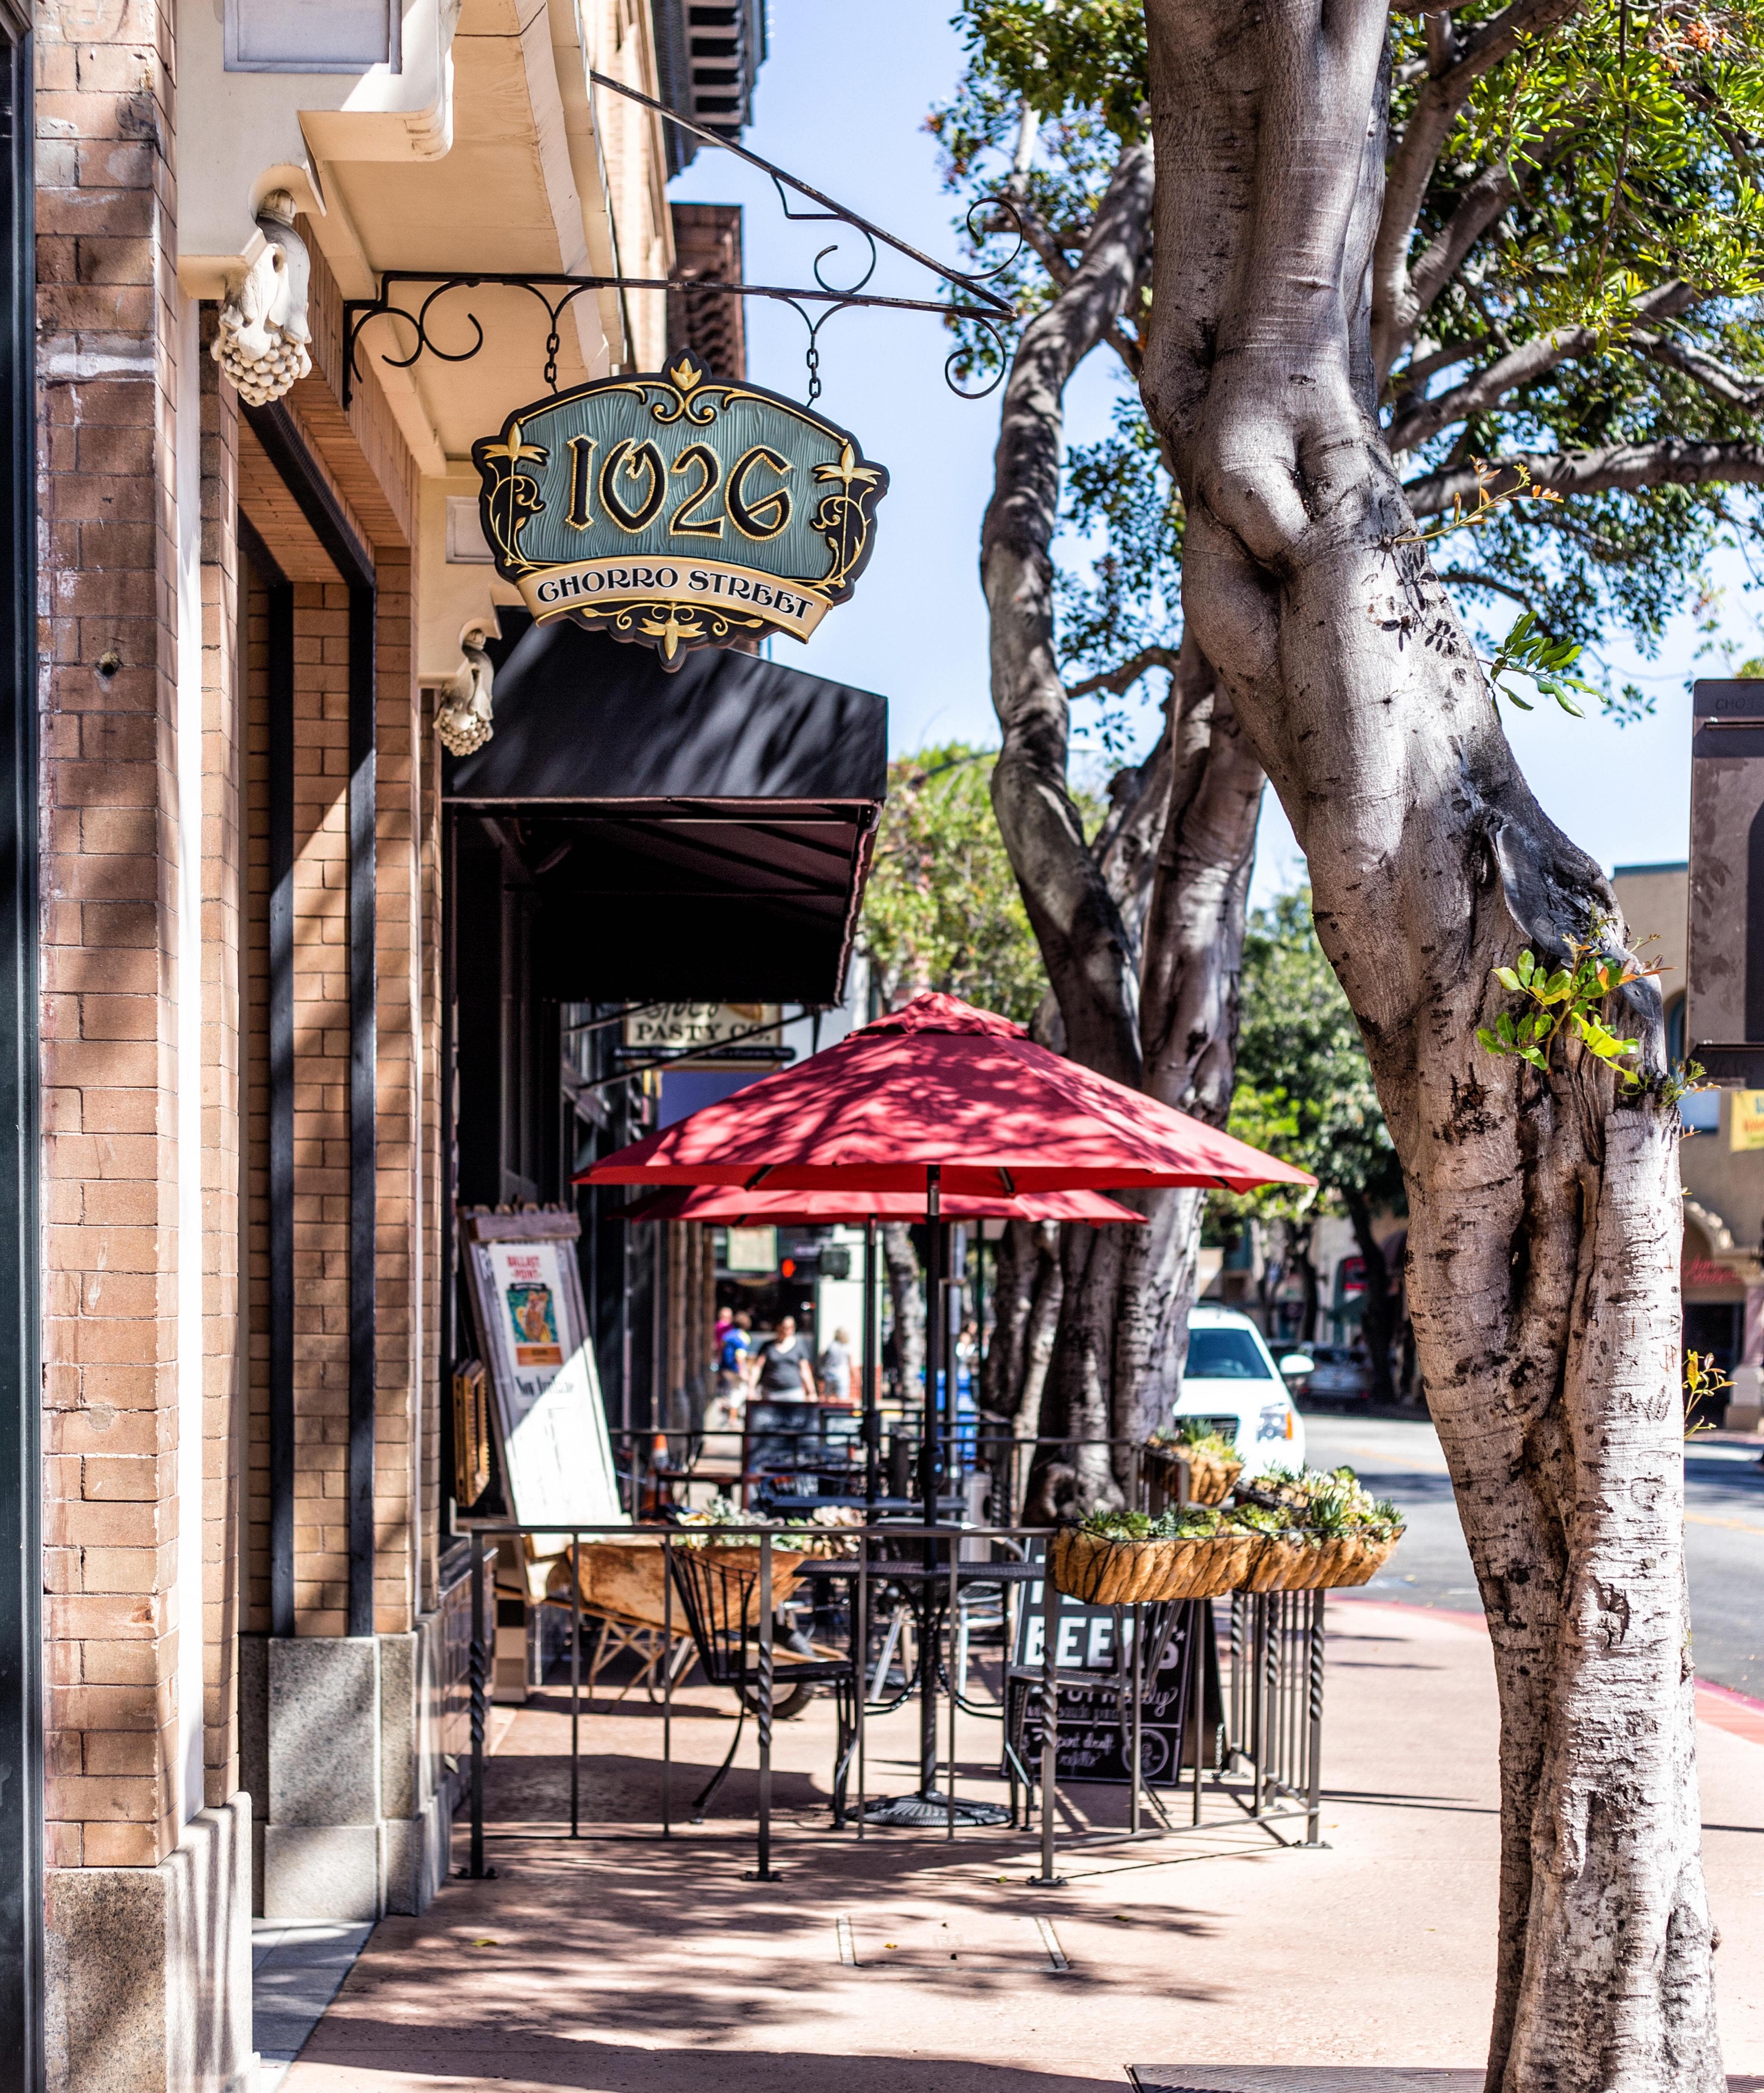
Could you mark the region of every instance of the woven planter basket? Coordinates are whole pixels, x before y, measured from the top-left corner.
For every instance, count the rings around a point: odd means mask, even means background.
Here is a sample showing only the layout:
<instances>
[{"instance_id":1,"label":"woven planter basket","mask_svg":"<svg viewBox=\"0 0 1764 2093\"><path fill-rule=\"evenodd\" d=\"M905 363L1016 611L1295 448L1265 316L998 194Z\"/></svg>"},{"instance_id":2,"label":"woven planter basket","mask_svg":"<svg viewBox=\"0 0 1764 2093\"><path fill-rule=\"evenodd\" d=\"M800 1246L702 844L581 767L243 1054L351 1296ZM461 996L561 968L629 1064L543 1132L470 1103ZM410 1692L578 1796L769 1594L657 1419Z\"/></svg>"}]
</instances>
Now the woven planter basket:
<instances>
[{"instance_id":1,"label":"woven planter basket","mask_svg":"<svg viewBox=\"0 0 1764 2093\"><path fill-rule=\"evenodd\" d=\"M1183 1557L1190 1544L1168 1539L1115 1542L1068 1528L1054 1535L1048 1549L1049 1574L1056 1589L1088 1604L1123 1605L1155 1601L1176 1594L1165 1588L1179 1576Z\"/></svg>"},{"instance_id":2,"label":"woven planter basket","mask_svg":"<svg viewBox=\"0 0 1764 2093\"><path fill-rule=\"evenodd\" d=\"M1367 1584L1383 1566L1402 1537L1403 1529L1399 1528L1386 1537L1376 1538L1368 1536L1345 1536L1337 1545L1342 1554L1332 1566L1332 1573L1320 1583L1328 1588L1346 1588Z\"/></svg>"},{"instance_id":3,"label":"woven planter basket","mask_svg":"<svg viewBox=\"0 0 1764 2093\"><path fill-rule=\"evenodd\" d=\"M1401 1536L1401 1529L1386 1539L1354 1534L1318 1538L1298 1532L1261 1538L1261 1551L1242 1583L1244 1588L1258 1592L1346 1588L1367 1583L1387 1559Z\"/></svg>"},{"instance_id":4,"label":"woven planter basket","mask_svg":"<svg viewBox=\"0 0 1764 2093\"><path fill-rule=\"evenodd\" d=\"M1240 1583L1240 1588L1258 1594L1307 1588L1304 1581L1312 1571L1315 1547L1297 1532L1252 1536L1259 1544Z\"/></svg>"},{"instance_id":5,"label":"woven planter basket","mask_svg":"<svg viewBox=\"0 0 1764 2093\"><path fill-rule=\"evenodd\" d=\"M1239 1584L1262 1537L1252 1534L1229 1532L1216 1536L1116 1542L1068 1528L1055 1535L1050 1548L1051 1575L1056 1588L1088 1604L1124 1605L1222 1597Z\"/></svg>"},{"instance_id":6,"label":"woven planter basket","mask_svg":"<svg viewBox=\"0 0 1764 2093\"><path fill-rule=\"evenodd\" d=\"M1155 1487L1151 1509L1157 1511L1177 1502L1180 1483L1179 1465L1188 1466L1190 1502L1209 1506L1222 1505L1242 1469L1241 1460L1221 1460L1208 1455L1181 1452L1172 1447L1147 1444L1142 1451L1146 1475Z\"/></svg>"}]
</instances>

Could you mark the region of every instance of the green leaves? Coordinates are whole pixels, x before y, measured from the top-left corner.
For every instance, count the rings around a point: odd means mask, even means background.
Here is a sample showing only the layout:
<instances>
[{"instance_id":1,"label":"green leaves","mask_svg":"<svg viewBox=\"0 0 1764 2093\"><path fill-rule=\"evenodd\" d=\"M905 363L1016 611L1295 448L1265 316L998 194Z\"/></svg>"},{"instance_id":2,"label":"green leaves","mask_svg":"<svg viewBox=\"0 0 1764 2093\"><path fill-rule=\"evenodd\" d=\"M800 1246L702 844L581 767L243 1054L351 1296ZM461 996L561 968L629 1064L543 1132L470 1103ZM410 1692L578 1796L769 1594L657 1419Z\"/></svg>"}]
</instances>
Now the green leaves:
<instances>
[{"instance_id":1,"label":"green leaves","mask_svg":"<svg viewBox=\"0 0 1764 2093\"><path fill-rule=\"evenodd\" d=\"M1543 695L1553 698L1562 709L1576 717L1585 717L1571 691L1599 700L1602 695L1597 687L1571 672L1584 650L1581 643L1549 636L1538 624L1534 613L1527 610L1517 619L1488 665L1492 690L1522 710L1535 708L1506 678L1515 674L1528 678Z\"/></svg>"},{"instance_id":2,"label":"green leaves","mask_svg":"<svg viewBox=\"0 0 1764 2093\"><path fill-rule=\"evenodd\" d=\"M1603 950L1571 941L1572 967L1549 969L1528 949L1521 951L1513 966L1493 968L1493 978L1510 993L1523 997L1528 1007L1520 1013L1499 1012L1493 1027L1478 1027L1476 1037L1484 1051L1498 1056L1519 1058L1544 1073L1549 1072L1550 1048L1564 1034L1572 1034L1588 1052L1611 1068L1627 1088L1640 1084L1640 1072L1619 1064L1640 1050L1638 1039L1621 1038L1610 1029L1598 1013L1598 1006L1629 982L1653 975L1658 968L1640 969Z\"/></svg>"},{"instance_id":3,"label":"green leaves","mask_svg":"<svg viewBox=\"0 0 1764 2093\"><path fill-rule=\"evenodd\" d=\"M1046 986L1045 969L992 810L989 786L996 752L955 742L891 762L886 800L859 928L860 938L878 972L884 998L890 1002L926 986L953 994L1024 1022L1032 1016ZM1088 832L1100 819L1100 809L1080 792L1077 796Z\"/></svg>"},{"instance_id":4,"label":"green leaves","mask_svg":"<svg viewBox=\"0 0 1764 2093\"><path fill-rule=\"evenodd\" d=\"M1400 1167L1378 1102L1359 1026L1313 928L1309 888L1299 887L1251 914L1247 925L1241 978L1237 1077L1228 1127L1233 1133L1313 1173L1326 1196L1356 1194L1374 1204L1399 1202L1403 1196ZM1233 1211L1285 1216L1310 1203L1276 1190L1250 1195Z\"/></svg>"}]
</instances>

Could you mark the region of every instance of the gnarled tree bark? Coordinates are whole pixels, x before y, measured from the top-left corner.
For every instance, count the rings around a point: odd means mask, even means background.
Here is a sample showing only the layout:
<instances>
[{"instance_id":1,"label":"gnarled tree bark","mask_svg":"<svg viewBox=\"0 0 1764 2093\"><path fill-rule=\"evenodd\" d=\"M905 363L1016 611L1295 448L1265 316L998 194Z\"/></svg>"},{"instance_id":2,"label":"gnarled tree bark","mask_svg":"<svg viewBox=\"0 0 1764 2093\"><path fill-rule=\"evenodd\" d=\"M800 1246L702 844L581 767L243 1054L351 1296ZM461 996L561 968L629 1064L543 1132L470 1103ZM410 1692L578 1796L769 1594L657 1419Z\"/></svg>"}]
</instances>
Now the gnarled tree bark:
<instances>
[{"instance_id":1,"label":"gnarled tree bark","mask_svg":"<svg viewBox=\"0 0 1764 2093\"><path fill-rule=\"evenodd\" d=\"M1125 148L1077 266L1063 273L1059 297L1025 329L1005 390L993 498L982 531L982 577L991 616L992 691L1003 741L993 780L994 804L1058 1005L1057 1044L1074 1058L1219 1124L1228 1113L1234 1072L1237 984L1262 774L1201 651L1186 644L1174 664L1165 733L1144 763L1117 776L1102 833L1087 843L1067 788L1069 704L1055 650L1053 540L1059 514L1064 388L1081 360L1110 334L1144 269L1153 171L1148 147ZM1144 1228L1068 1229L1057 1272L1059 1331L1039 1427L1050 1437L1135 1442L1167 1417L1180 1384L1188 1311L1194 1298L1201 1194L1180 1192L1139 1196L1148 1221ZM1121 1500L1131 1453L1096 1443L1074 1455L1076 1495L1086 1506Z\"/></svg>"},{"instance_id":2,"label":"gnarled tree bark","mask_svg":"<svg viewBox=\"0 0 1764 2093\"><path fill-rule=\"evenodd\" d=\"M1660 1001L1648 984L1628 992L1646 1080L1624 1093L1602 1065L1570 1047L1545 1076L1480 1049L1475 1034L1504 1003L1490 973L1526 944L1558 960L1575 939L1619 947L1623 933L1608 882L1539 809L1508 748L1475 657L1428 557L1377 427L1370 323L1387 110L1385 0L1272 0L1250 11L1220 0L1146 0L1157 166L1155 293L1142 384L1186 500L1184 609L1307 855L1320 935L1359 1019L1409 1192L1409 1298L1419 1354L1485 1603L1501 1697L1502 1854L1497 1996L1487 2083L1501 2093L1714 2093L1722 2086L1692 1757L1692 1693L1683 1556L1676 1115L1663 1091Z\"/></svg>"}]
</instances>

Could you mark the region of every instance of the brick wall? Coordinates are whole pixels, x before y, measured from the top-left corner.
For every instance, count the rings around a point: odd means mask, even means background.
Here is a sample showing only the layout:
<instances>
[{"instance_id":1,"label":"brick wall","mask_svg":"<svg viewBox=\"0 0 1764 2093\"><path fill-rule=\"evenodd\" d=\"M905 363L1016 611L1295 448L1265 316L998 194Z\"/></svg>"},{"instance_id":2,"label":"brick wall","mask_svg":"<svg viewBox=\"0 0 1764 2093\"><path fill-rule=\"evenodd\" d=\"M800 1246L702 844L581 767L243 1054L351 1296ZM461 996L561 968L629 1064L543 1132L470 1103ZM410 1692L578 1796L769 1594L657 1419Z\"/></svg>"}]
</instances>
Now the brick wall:
<instances>
[{"instance_id":1,"label":"brick wall","mask_svg":"<svg viewBox=\"0 0 1764 2093\"><path fill-rule=\"evenodd\" d=\"M176 1467L176 1160L171 982L177 932L171 730L176 641L170 436L175 377L167 23L155 7L132 0L107 41L65 42L46 11L38 54L41 544L46 1266L45 1385L48 1857L52 1866L154 1863L175 1838Z\"/></svg>"}]
</instances>

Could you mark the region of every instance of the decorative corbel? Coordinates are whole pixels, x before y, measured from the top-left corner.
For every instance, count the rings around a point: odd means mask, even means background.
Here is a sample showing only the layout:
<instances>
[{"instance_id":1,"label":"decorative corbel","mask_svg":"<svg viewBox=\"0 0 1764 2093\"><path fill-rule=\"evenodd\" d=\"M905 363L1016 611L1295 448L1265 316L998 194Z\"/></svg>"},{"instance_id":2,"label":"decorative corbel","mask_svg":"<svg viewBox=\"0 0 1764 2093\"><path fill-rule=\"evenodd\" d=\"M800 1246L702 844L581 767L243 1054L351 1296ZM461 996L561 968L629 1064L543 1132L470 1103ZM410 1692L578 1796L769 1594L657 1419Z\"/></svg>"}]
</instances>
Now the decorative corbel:
<instances>
[{"instance_id":1,"label":"decorative corbel","mask_svg":"<svg viewBox=\"0 0 1764 2093\"><path fill-rule=\"evenodd\" d=\"M287 190L274 190L265 197L256 221L265 245L220 303L212 355L249 405L262 405L280 397L310 370L308 294L310 262L306 243L294 230L295 200Z\"/></svg>"},{"instance_id":2,"label":"decorative corbel","mask_svg":"<svg viewBox=\"0 0 1764 2093\"><path fill-rule=\"evenodd\" d=\"M462 666L451 682L442 687L443 700L437 710L435 730L444 747L455 756L464 756L483 747L492 736L493 666L485 648L489 628L475 620L466 625L461 634Z\"/></svg>"}]
</instances>

